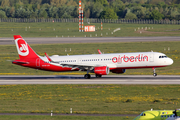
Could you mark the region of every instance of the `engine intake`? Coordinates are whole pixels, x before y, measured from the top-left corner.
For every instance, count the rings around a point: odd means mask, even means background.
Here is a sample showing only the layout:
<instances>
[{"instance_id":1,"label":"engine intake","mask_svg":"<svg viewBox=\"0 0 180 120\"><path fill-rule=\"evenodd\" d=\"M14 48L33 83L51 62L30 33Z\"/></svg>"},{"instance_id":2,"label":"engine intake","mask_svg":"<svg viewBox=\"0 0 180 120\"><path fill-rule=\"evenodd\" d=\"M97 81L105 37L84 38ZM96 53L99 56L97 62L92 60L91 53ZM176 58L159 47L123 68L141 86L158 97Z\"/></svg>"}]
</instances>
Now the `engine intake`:
<instances>
[{"instance_id":1,"label":"engine intake","mask_svg":"<svg viewBox=\"0 0 180 120\"><path fill-rule=\"evenodd\" d=\"M94 69L94 73L98 75L105 75L109 74L109 68L106 66L101 66L99 67L95 67Z\"/></svg>"}]
</instances>

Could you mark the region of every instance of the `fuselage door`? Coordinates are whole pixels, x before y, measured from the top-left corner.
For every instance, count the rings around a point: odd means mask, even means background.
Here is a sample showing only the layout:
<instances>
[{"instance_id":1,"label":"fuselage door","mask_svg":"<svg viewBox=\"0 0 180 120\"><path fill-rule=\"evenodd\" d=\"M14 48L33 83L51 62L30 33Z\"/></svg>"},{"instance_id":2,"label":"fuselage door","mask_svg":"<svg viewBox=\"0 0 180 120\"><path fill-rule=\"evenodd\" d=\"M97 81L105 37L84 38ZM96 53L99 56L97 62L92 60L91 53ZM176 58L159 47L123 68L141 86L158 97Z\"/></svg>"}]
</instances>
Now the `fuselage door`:
<instances>
[{"instance_id":1,"label":"fuselage door","mask_svg":"<svg viewBox=\"0 0 180 120\"><path fill-rule=\"evenodd\" d=\"M154 54L152 52L150 55L150 62L154 62Z\"/></svg>"},{"instance_id":2,"label":"fuselage door","mask_svg":"<svg viewBox=\"0 0 180 120\"><path fill-rule=\"evenodd\" d=\"M78 63L82 63L82 58L78 58Z\"/></svg>"},{"instance_id":3,"label":"fuselage door","mask_svg":"<svg viewBox=\"0 0 180 120\"><path fill-rule=\"evenodd\" d=\"M40 67L40 58L37 58L36 61L36 67Z\"/></svg>"},{"instance_id":4,"label":"fuselage door","mask_svg":"<svg viewBox=\"0 0 180 120\"><path fill-rule=\"evenodd\" d=\"M120 54L117 59L117 63L120 64L122 63L122 59L120 58Z\"/></svg>"}]
</instances>

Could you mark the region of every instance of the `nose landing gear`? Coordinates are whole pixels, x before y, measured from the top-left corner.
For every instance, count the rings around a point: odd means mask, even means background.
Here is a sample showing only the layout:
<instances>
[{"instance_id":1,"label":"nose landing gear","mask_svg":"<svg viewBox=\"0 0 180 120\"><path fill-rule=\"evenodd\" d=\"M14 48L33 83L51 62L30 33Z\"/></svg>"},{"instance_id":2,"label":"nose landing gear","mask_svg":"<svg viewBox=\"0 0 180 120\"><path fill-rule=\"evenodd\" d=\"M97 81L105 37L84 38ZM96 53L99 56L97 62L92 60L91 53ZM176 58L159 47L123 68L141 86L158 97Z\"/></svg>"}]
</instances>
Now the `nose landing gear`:
<instances>
[{"instance_id":1,"label":"nose landing gear","mask_svg":"<svg viewBox=\"0 0 180 120\"><path fill-rule=\"evenodd\" d=\"M157 75L157 73L155 73L155 68L151 68L153 69L153 76L156 77Z\"/></svg>"}]
</instances>

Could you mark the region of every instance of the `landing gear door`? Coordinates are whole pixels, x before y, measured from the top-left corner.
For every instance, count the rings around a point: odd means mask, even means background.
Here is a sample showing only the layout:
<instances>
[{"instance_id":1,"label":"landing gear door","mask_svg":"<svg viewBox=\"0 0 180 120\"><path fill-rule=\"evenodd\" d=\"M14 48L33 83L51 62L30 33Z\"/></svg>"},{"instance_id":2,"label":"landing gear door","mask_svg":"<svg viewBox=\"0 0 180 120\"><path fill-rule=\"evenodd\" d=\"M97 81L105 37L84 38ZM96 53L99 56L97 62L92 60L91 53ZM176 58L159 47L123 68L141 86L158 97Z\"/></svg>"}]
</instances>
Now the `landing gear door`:
<instances>
[{"instance_id":1,"label":"landing gear door","mask_svg":"<svg viewBox=\"0 0 180 120\"><path fill-rule=\"evenodd\" d=\"M154 62L154 54L152 52L150 55L150 62Z\"/></svg>"}]
</instances>

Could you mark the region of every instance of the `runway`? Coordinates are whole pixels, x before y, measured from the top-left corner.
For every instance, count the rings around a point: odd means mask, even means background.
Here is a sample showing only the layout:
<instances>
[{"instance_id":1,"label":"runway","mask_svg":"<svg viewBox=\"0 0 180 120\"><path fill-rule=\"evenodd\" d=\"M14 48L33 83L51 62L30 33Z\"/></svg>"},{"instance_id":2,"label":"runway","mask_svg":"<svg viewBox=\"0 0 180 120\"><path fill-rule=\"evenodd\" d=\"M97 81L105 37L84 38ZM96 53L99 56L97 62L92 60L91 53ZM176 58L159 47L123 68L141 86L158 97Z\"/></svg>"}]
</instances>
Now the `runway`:
<instances>
[{"instance_id":1,"label":"runway","mask_svg":"<svg viewBox=\"0 0 180 120\"><path fill-rule=\"evenodd\" d=\"M23 37L27 42L29 44L48 44L65 43L96 43L113 42L147 42L152 41L150 42L155 41L180 41L180 36L178 37L80 37L72 38L74 37L70 38L54 38L56 37L52 38L48 37L44 38L29 38ZM12 35L12 38L0 38L0 45L14 45L14 39Z\"/></svg>"},{"instance_id":2,"label":"runway","mask_svg":"<svg viewBox=\"0 0 180 120\"><path fill-rule=\"evenodd\" d=\"M35 75L33 76L0 76L0 84L2 85L21 84L143 84L180 84L180 75L160 75L156 77L154 77L151 75L110 75L104 76L101 78L95 78L92 74L92 78L90 79L85 79L84 80L83 75L66 75L62 76L60 75L56 76L50 75Z\"/></svg>"}]
</instances>

